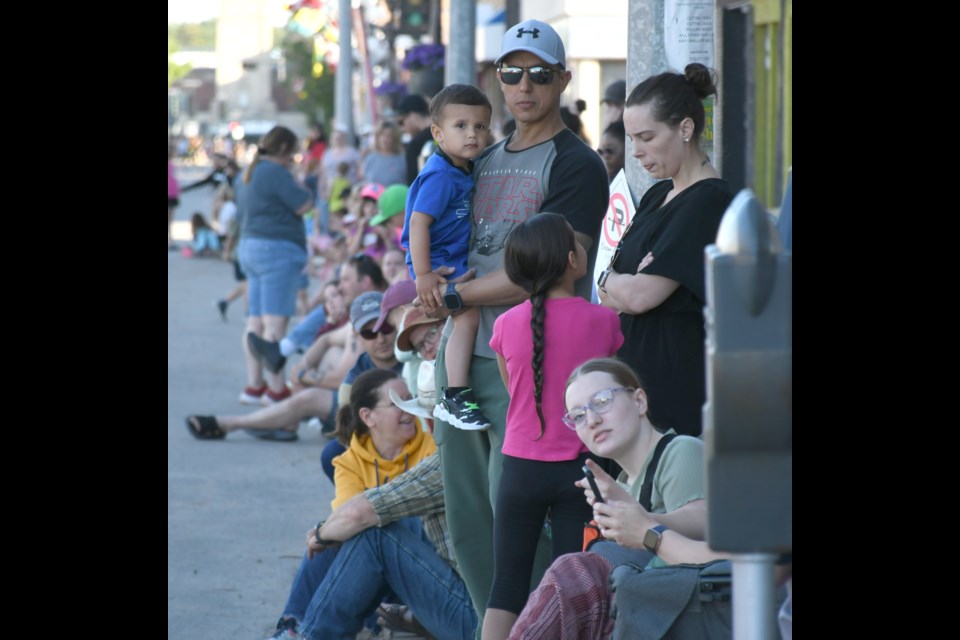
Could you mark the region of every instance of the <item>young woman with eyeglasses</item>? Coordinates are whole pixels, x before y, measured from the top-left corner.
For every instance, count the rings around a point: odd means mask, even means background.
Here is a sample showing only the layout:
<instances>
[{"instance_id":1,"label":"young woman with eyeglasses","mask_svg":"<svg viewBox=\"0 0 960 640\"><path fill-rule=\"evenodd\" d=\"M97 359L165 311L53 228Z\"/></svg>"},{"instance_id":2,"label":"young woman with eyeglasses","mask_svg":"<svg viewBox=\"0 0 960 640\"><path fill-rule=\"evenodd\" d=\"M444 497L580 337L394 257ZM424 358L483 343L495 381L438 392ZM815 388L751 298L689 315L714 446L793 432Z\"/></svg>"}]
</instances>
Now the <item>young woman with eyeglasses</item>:
<instances>
[{"instance_id":1,"label":"young woman with eyeglasses","mask_svg":"<svg viewBox=\"0 0 960 640\"><path fill-rule=\"evenodd\" d=\"M599 501L585 478L575 483L582 488L604 540L591 546L589 552L568 554L555 561L531 596L510 634L510 640L551 639L561 637L610 637L614 624L610 617L610 590L607 578L614 567L627 561L642 567L663 565L667 562L657 554L661 537L669 530L694 542L705 538L706 515L703 443L697 438L659 431L648 419L649 400L643 383L629 366L617 358L598 358L583 363L572 372L566 385L564 422L595 455L613 458L623 469L616 481L591 460L585 463L594 474L603 501ZM649 511L640 505L641 488L658 444L667 436L673 437L663 449L653 477ZM681 561L664 554L670 562L706 562L692 555Z\"/></svg>"}]
</instances>

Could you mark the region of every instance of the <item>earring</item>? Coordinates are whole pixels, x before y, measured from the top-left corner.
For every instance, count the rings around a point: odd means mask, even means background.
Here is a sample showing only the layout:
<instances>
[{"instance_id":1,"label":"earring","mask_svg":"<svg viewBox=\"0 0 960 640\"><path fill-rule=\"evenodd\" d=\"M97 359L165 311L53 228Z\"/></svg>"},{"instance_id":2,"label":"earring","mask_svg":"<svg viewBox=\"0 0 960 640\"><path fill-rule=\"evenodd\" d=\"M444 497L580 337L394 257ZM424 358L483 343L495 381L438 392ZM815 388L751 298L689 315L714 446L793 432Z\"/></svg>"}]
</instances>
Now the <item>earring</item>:
<instances>
[{"instance_id":1,"label":"earring","mask_svg":"<svg viewBox=\"0 0 960 640\"><path fill-rule=\"evenodd\" d=\"M684 143L688 143L689 142L689 138L684 138L683 141Z\"/></svg>"}]
</instances>

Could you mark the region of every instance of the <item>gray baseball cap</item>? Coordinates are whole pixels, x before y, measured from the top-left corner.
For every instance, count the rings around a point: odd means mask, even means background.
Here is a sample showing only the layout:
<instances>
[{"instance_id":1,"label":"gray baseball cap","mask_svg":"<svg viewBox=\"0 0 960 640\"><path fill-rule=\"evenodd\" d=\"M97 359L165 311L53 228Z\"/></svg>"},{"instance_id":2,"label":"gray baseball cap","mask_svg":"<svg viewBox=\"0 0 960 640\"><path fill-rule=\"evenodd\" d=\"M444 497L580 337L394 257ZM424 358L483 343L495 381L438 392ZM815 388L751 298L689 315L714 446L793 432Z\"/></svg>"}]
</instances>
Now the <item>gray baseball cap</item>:
<instances>
[{"instance_id":1,"label":"gray baseball cap","mask_svg":"<svg viewBox=\"0 0 960 640\"><path fill-rule=\"evenodd\" d=\"M498 66L506 56L517 51L527 51L537 56L549 64L558 64L566 67L564 45L556 32L549 24L536 20L526 20L508 29L503 36L500 56L494 61Z\"/></svg>"},{"instance_id":2,"label":"gray baseball cap","mask_svg":"<svg viewBox=\"0 0 960 640\"><path fill-rule=\"evenodd\" d=\"M383 294L379 292L365 292L356 298L351 306L350 313L350 320L351 324L357 332L360 332L366 324L379 318Z\"/></svg>"}]
</instances>

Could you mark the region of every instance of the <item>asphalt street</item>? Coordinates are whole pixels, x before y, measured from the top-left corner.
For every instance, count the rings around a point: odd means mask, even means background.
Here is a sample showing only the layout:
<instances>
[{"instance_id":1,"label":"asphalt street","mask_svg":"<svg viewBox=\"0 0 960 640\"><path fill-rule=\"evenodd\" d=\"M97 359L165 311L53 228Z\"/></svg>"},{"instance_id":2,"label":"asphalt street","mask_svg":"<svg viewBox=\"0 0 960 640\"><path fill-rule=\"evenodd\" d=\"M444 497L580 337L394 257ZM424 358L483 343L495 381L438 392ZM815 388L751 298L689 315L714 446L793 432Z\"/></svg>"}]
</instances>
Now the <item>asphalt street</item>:
<instances>
[{"instance_id":1,"label":"asphalt street","mask_svg":"<svg viewBox=\"0 0 960 640\"><path fill-rule=\"evenodd\" d=\"M199 441L190 436L183 422L189 414L238 414L256 409L236 402L245 380L241 341L244 332L242 302L232 305L225 324L212 303L235 287L232 265L219 259L187 258L171 250L168 258L168 638L179 640L261 639L270 635L280 615L303 551L306 532L329 513L334 488L321 471L319 457L326 440L301 428L299 441L291 443L262 442L239 432L222 441ZM197 209L209 217L214 188L206 187L182 195L173 237L182 245L189 239L189 217ZM206 168L185 168L177 171L182 186L206 175Z\"/></svg>"}]
</instances>

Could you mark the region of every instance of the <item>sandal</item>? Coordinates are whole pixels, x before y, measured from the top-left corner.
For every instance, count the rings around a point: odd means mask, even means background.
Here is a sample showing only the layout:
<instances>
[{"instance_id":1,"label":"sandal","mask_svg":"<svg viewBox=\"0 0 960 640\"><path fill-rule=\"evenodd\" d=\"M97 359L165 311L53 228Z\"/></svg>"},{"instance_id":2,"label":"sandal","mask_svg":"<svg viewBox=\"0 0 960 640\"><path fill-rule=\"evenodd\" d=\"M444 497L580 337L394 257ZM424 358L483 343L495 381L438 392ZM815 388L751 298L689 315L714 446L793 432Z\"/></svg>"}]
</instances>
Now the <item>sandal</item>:
<instances>
[{"instance_id":1,"label":"sandal","mask_svg":"<svg viewBox=\"0 0 960 640\"><path fill-rule=\"evenodd\" d=\"M434 638L430 633L413 615L406 605L399 604L384 603L379 606L377 610L378 617L377 624L383 627L396 631L405 631L424 638L430 640ZM405 614L409 612L410 616L409 621Z\"/></svg>"},{"instance_id":2,"label":"sandal","mask_svg":"<svg viewBox=\"0 0 960 640\"><path fill-rule=\"evenodd\" d=\"M215 416L202 416L194 415L185 419L185 423L188 430L194 437L201 440L206 439L213 440L226 438L226 432L220 428Z\"/></svg>"}]
</instances>

